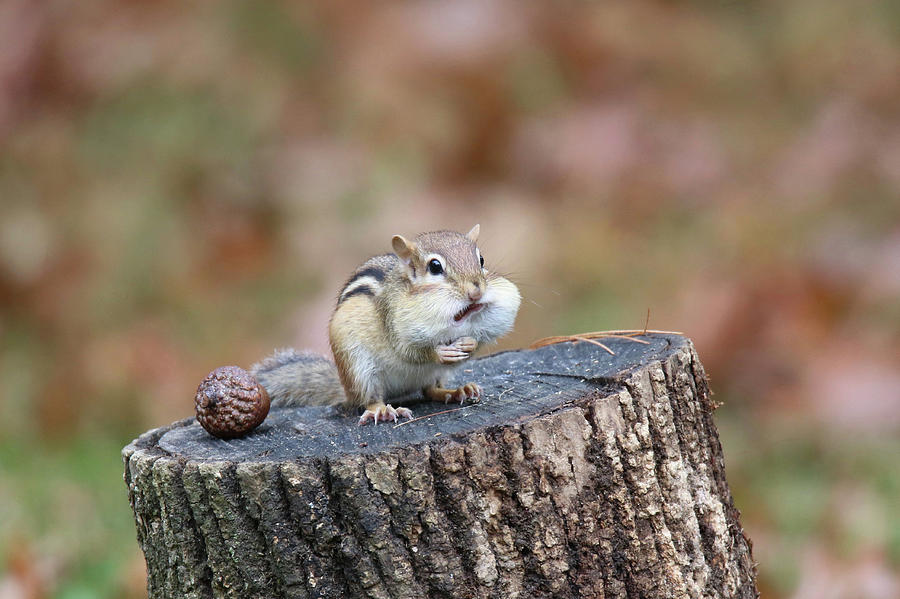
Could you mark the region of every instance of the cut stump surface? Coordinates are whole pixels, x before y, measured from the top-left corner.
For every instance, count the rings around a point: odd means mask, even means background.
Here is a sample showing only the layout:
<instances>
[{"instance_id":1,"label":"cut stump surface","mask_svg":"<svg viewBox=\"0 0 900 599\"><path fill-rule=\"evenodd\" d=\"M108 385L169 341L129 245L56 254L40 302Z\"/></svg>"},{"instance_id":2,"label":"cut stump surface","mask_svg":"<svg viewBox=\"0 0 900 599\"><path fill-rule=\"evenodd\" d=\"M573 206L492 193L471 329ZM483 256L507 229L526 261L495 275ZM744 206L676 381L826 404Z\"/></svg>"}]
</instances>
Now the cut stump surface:
<instances>
[{"instance_id":1,"label":"cut stump surface","mask_svg":"<svg viewBox=\"0 0 900 599\"><path fill-rule=\"evenodd\" d=\"M192 418L146 433L123 449L126 481L147 566L149 597L331 597L339 598L499 597L756 597L754 564L727 483L706 377L690 341L678 335L646 335L647 345L621 339L604 340L615 356L590 343L564 343L531 350L506 352L470 361L459 370L456 383L476 382L485 389L482 402L461 407L427 402L414 405L415 422L356 426L357 416L324 407L273 409L264 423L246 438L222 440L209 436Z\"/></svg>"}]
</instances>

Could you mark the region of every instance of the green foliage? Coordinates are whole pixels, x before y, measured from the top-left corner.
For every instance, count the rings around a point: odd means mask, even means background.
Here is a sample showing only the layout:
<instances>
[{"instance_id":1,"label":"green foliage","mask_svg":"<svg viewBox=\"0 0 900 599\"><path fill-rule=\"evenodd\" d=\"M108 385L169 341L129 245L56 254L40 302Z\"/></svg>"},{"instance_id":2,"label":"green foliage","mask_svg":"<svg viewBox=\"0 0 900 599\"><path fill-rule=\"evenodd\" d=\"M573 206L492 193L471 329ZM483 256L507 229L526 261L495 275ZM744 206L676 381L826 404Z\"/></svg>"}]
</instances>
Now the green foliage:
<instances>
[{"instance_id":1,"label":"green foliage","mask_svg":"<svg viewBox=\"0 0 900 599\"><path fill-rule=\"evenodd\" d=\"M66 583L59 590L57 597L121 597L124 573L138 553L133 549L135 530L121 473L122 465L119 452L125 440L98 436L78 439L49 447L39 443L0 444L0 510L0 563L8 563L21 553L31 560L52 555L51 569L66 573Z\"/></svg>"}]
</instances>

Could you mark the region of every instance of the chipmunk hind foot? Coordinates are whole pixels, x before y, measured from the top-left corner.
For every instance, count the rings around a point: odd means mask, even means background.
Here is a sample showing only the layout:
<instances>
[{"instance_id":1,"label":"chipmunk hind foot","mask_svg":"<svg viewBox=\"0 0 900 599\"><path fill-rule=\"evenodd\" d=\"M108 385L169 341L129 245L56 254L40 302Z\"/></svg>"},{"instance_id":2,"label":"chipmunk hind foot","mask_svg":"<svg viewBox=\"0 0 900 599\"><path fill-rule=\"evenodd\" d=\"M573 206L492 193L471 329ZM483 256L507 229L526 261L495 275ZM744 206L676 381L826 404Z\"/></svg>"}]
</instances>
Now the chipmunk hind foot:
<instances>
[{"instance_id":1,"label":"chipmunk hind foot","mask_svg":"<svg viewBox=\"0 0 900 599\"><path fill-rule=\"evenodd\" d=\"M376 402L368 405L358 421L358 425L363 425L370 421L377 425L379 421L385 422L390 421L397 422L399 418L412 419L412 412L409 408L401 407L395 408L389 404L385 404L382 402Z\"/></svg>"},{"instance_id":2,"label":"chipmunk hind foot","mask_svg":"<svg viewBox=\"0 0 900 599\"><path fill-rule=\"evenodd\" d=\"M445 403L452 401L457 401L461 404L466 402L467 400L471 403L477 403L483 394L483 390L480 385L473 383L467 383L455 389L448 389L438 385L429 386L423 389L423 395L428 399L434 401L442 401Z\"/></svg>"}]
</instances>

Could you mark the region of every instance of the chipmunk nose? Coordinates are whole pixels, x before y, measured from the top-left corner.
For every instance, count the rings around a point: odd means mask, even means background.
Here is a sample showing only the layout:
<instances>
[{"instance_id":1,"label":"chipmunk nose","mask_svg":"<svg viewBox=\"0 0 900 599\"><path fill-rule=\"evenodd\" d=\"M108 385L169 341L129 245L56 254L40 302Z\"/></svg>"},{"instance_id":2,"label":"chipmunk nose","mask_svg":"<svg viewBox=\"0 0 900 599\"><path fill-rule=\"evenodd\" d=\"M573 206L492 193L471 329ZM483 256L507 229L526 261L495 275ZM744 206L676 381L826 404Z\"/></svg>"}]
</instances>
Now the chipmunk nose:
<instances>
[{"instance_id":1,"label":"chipmunk nose","mask_svg":"<svg viewBox=\"0 0 900 599\"><path fill-rule=\"evenodd\" d=\"M482 287L480 282L476 280L471 283L468 287L468 296L471 301L476 302L482 298L483 294Z\"/></svg>"}]
</instances>

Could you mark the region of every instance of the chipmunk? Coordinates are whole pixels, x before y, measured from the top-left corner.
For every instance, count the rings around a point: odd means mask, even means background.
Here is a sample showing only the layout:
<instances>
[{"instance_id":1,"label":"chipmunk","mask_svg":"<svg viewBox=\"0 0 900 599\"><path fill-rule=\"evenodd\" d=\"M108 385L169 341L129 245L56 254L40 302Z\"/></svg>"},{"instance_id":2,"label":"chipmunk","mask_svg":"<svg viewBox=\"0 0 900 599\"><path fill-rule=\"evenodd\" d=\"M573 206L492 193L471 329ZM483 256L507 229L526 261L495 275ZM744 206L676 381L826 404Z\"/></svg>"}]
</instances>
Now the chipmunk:
<instances>
[{"instance_id":1,"label":"chipmunk","mask_svg":"<svg viewBox=\"0 0 900 599\"><path fill-rule=\"evenodd\" d=\"M357 268L341 290L328 328L334 362L313 353L281 350L252 367L251 371L270 396L273 405L342 405L352 408L364 408L358 424L413 417L410 408L387 405L386 399L418 390L430 401L464 401L481 397L482 387L472 382L451 390L445 387L448 377L459 364L469 358L479 345L490 343L511 330L521 299L517 287L509 280L484 268L484 259L476 244L480 228L477 224L465 235L447 230L420 234L411 241L398 234L392 238L393 253L374 256Z\"/></svg>"}]
</instances>

